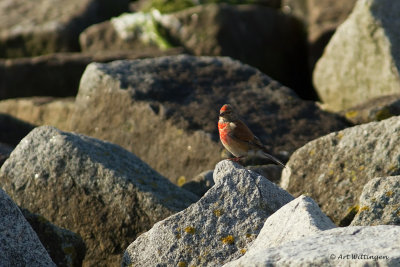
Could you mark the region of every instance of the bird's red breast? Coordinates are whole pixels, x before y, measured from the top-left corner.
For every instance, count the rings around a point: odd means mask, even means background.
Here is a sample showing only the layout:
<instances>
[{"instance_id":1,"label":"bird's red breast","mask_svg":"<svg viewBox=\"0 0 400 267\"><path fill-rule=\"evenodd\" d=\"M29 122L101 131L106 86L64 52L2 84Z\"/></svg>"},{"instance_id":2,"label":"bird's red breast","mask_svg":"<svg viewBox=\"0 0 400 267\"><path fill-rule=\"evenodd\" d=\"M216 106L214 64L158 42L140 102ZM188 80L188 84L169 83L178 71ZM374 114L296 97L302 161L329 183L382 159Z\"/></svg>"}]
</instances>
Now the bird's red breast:
<instances>
[{"instance_id":1,"label":"bird's red breast","mask_svg":"<svg viewBox=\"0 0 400 267\"><path fill-rule=\"evenodd\" d=\"M218 127L220 138L223 143L227 143L227 136L229 132L229 126L229 122L218 122Z\"/></svg>"}]
</instances>

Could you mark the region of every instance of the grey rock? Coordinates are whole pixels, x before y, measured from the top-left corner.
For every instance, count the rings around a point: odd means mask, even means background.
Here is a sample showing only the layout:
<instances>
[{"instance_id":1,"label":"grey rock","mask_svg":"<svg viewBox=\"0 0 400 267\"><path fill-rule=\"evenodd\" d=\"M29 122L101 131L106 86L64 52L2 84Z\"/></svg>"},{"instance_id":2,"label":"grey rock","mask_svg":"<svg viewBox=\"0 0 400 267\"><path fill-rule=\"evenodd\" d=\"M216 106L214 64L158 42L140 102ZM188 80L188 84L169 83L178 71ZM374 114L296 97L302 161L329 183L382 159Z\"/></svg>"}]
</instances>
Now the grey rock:
<instances>
[{"instance_id":1,"label":"grey rock","mask_svg":"<svg viewBox=\"0 0 400 267\"><path fill-rule=\"evenodd\" d=\"M296 19L273 8L254 5L242 5L211 4L192 7L169 15L176 20L169 19L166 23L159 21L167 33L172 42L181 45L191 53L198 56L228 56L255 67L274 79L292 88L301 96L307 96L309 87L311 86L310 74L307 68L306 47L306 41L302 26Z\"/></svg>"},{"instance_id":2,"label":"grey rock","mask_svg":"<svg viewBox=\"0 0 400 267\"><path fill-rule=\"evenodd\" d=\"M120 59L136 59L161 56L162 55L172 55L182 53L182 49L177 48L164 51L157 51L146 49L138 51L101 51L82 53L57 53L29 58L0 59L0 95L0 99L6 99L20 97L45 96L63 97L70 96L75 96L79 87L79 81L87 65L92 62L108 62Z\"/></svg>"},{"instance_id":3,"label":"grey rock","mask_svg":"<svg viewBox=\"0 0 400 267\"><path fill-rule=\"evenodd\" d=\"M56 266L45 249L34 231L26 220L17 206L5 192L0 188L0 218L1 216L0 225L0 262L2 266L35 266L39 267L44 266Z\"/></svg>"},{"instance_id":4,"label":"grey rock","mask_svg":"<svg viewBox=\"0 0 400 267\"><path fill-rule=\"evenodd\" d=\"M400 94L396 94L394 95L390 95L378 97L372 99L343 111L342 113L346 118L348 120L355 124L359 124L366 123L373 121L378 121L386 119L390 117L400 115Z\"/></svg>"},{"instance_id":5,"label":"grey rock","mask_svg":"<svg viewBox=\"0 0 400 267\"><path fill-rule=\"evenodd\" d=\"M302 195L284 206L277 211L268 218L259 234L249 249L243 257L249 258L267 248L277 247L287 242L302 239L310 236L319 234L323 231L334 228L337 226L323 213L315 202L309 197Z\"/></svg>"},{"instance_id":6,"label":"grey rock","mask_svg":"<svg viewBox=\"0 0 400 267\"><path fill-rule=\"evenodd\" d=\"M355 226L351 227L337 228L324 231L318 235L283 244L282 246L261 250L256 254L251 257L243 257L238 260L229 263L224 266L310 266L400 266L400 226Z\"/></svg>"},{"instance_id":7,"label":"grey rock","mask_svg":"<svg viewBox=\"0 0 400 267\"><path fill-rule=\"evenodd\" d=\"M132 45L132 42L126 41L120 37L115 29L109 20L107 21L92 25L84 30L79 37L80 46L83 51L94 51L117 50L122 50L138 48ZM135 44L138 42L134 42Z\"/></svg>"},{"instance_id":8,"label":"grey rock","mask_svg":"<svg viewBox=\"0 0 400 267\"><path fill-rule=\"evenodd\" d=\"M359 203L359 210L351 224L352 225L383 225L387 224L394 225L400 225L400 176L393 176L391 177L383 177L372 179L364 186Z\"/></svg>"},{"instance_id":9,"label":"grey rock","mask_svg":"<svg viewBox=\"0 0 400 267\"><path fill-rule=\"evenodd\" d=\"M400 117L396 116L379 122L373 122L357 126L327 135L310 142L293 153L287 165L292 172L288 173L284 168L280 185L294 195L306 194L312 197L321 207L322 211L328 215L336 224L340 224L346 212L357 204L365 184L376 177L397 175L400 171L399 159L400 155L399 139L400 133Z\"/></svg>"},{"instance_id":10,"label":"grey rock","mask_svg":"<svg viewBox=\"0 0 400 267\"><path fill-rule=\"evenodd\" d=\"M76 98L76 109L71 121L70 130L115 143L133 152L159 172L176 183L181 176L188 180L206 169L212 169L221 158L222 146L218 139L217 128L218 112L222 104L229 103L233 105L257 136L268 146L270 153L277 156L283 154L288 155L307 142L320 136L347 126L341 117L320 110L314 102L301 100L288 88L281 85L256 69L226 57L197 57L184 55L129 61L116 61L106 64L93 63L88 66L81 80L79 92Z\"/></svg>"},{"instance_id":11,"label":"grey rock","mask_svg":"<svg viewBox=\"0 0 400 267\"><path fill-rule=\"evenodd\" d=\"M120 0L111 2L107 1L85 0L56 1L42 0L38 1L8 0L3 0L0 4L0 57L15 57L32 56L56 52L75 51L79 51L78 37L80 32L90 25L104 20L128 10L128 0Z\"/></svg>"},{"instance_id":12,"label":"grey rock","mask_svg":"<svg viewBox=\"0 0 400 267\"><path fill-rule=\"evenodd\" d=\"M160 53L160 52L174 47L163 34L159 24L159 20L167 21L171 16L160 14L158 11L154 10L147 13L142 12L126 13L107 21L90 26L81 33L79 39L82 51L92 51L92 52L109 50L116 51L133 50L140 51L144 49L154 51L154 53Z\"/></svg>"},{"instance_id":13,"label":"grey rock","mask_svg":"<svg viewBox=\"0 0 400 267\"><path fill-rule=\"evenodd\" d=\"M313 76L314 84L319 95L328 108L335 110L342 110L364 102L375 97L392 94L399 93L400 79L399 80L400 58L400 19L398 15L400 11L400 2L388 0L359 0L356 4L350 16L337 30L327 46L323 55L317 63Z\"/></svg>"},{"instance_id":14,"label":"grey rock","mask_svg":"<svg viewBox=\"0 0 400 267\"><path fill-rule=\"evenodd\" d=\"M199 201L188 208L155 224L151 230L138 237L127 249L124 255L122 266L128 266L133 263L142 266L166 265L171 266L181 265L190 266L194 265L209 266L217 266L239 257L260 231L265 219L294 198L291 195L263 177L231 161L226 160L217 164L214 173L215 184Z\"/></svg>"},{"instance_id":15,"label":"grey rock","mask_svg":"<svg viewBox=\"0 0 400 267\"><path fill-rule=\"evenodd\" d=\"M22 212L25 218L39 237L39 239L52 259L58 267L69 266L82 266L82 262L85 256L86 249L83 241L81 237L75 233L63 228L61 228L51 223L41 215L32 213L25 209L21 209Z\"/></svg>"},{"instance_id":16,"label":"grey rock","mask_svg":"<svg viewBox=\"0 0 400 267\"><path fill-rule=\"evenodd\" d=\"M18 205L31 211L40 214L54 224L77 233L83 238L87 247L87 253L83 264L115 266L119 264L123 250L136 238L138 234L151 228L154 223L172 214L185 208L198 199L195 195L177 187L156 172L134 155L116 145L85 136L61 131L49 126L42 126L35 129L23 139L11 154L0 170L0 181L4 189L11 195Z\"/></svg>"}]
</instances>

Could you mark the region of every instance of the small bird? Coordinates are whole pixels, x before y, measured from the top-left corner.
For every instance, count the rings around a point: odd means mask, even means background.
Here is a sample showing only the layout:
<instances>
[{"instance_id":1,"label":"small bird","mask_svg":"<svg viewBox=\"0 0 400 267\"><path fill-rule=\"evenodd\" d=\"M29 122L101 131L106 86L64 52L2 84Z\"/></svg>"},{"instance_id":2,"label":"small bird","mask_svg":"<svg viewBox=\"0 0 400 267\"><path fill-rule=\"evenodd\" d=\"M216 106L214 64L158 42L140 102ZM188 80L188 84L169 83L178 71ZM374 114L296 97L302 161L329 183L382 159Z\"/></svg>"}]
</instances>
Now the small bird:
<instances>
[{"instance_id":1,"label":"small bird","mask_svg":"<svg viewBox=\"0 0 400 267\"><path fill-rule=\"evenodd\" d=\"M229 104L224 104L220 110L219 116L218 127L220 139L225 148L232 154L236 157L232 160L238 161L242 158L246 156L259 156L267 158L284 167L286 166L277 159L271 155L266 152L266 148L256 136L252 132L245 123L241 121L236 113Z\"/></svg>"}]
</instances>

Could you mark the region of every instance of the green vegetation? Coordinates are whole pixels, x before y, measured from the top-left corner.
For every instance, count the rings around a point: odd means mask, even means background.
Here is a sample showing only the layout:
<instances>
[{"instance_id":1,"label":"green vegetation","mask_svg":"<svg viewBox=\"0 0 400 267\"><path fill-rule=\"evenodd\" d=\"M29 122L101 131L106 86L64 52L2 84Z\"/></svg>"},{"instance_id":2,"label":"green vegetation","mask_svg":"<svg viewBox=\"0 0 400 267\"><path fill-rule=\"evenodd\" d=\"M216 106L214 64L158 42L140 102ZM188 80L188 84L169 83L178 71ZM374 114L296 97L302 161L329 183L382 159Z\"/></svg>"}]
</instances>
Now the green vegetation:
<instances>
[{"instance_id":1,"label":"green vegetation","mask_svg":"<svg viewBox=\"0 0 400 267\"><path fill-rule=\"evenodd\" d=\"M143 12L138 12L131 14L122 14L121 16L111 19L111 22L121 38L128 40L133 39L138 39L144 44L156 45L161 49L167 49L173 46L163 36L160 31L160 26L157 20L161 15L157 10L153 10L149 13Z\"/></svg>"}]
</instances>

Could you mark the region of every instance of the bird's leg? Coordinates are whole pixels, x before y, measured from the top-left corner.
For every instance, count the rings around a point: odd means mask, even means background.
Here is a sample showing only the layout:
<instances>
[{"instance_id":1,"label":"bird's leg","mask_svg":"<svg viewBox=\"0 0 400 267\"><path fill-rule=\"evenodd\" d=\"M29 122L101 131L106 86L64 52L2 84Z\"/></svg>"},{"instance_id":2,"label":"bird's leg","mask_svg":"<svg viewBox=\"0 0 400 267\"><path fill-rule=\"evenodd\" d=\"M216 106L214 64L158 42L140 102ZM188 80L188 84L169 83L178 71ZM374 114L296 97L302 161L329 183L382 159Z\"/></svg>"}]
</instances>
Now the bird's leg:
<instances>
[{"instance_id":1,"label":"bird's leg","mask_svg":"<svg viewBox=\"0 0 400 267\"><path fill-rule=\"evenodd\" d=\"M245 156L241 156L239 157L229 158L227 159L235 162L240 163L240 160Z\"/></svg>"}]
</instances>

